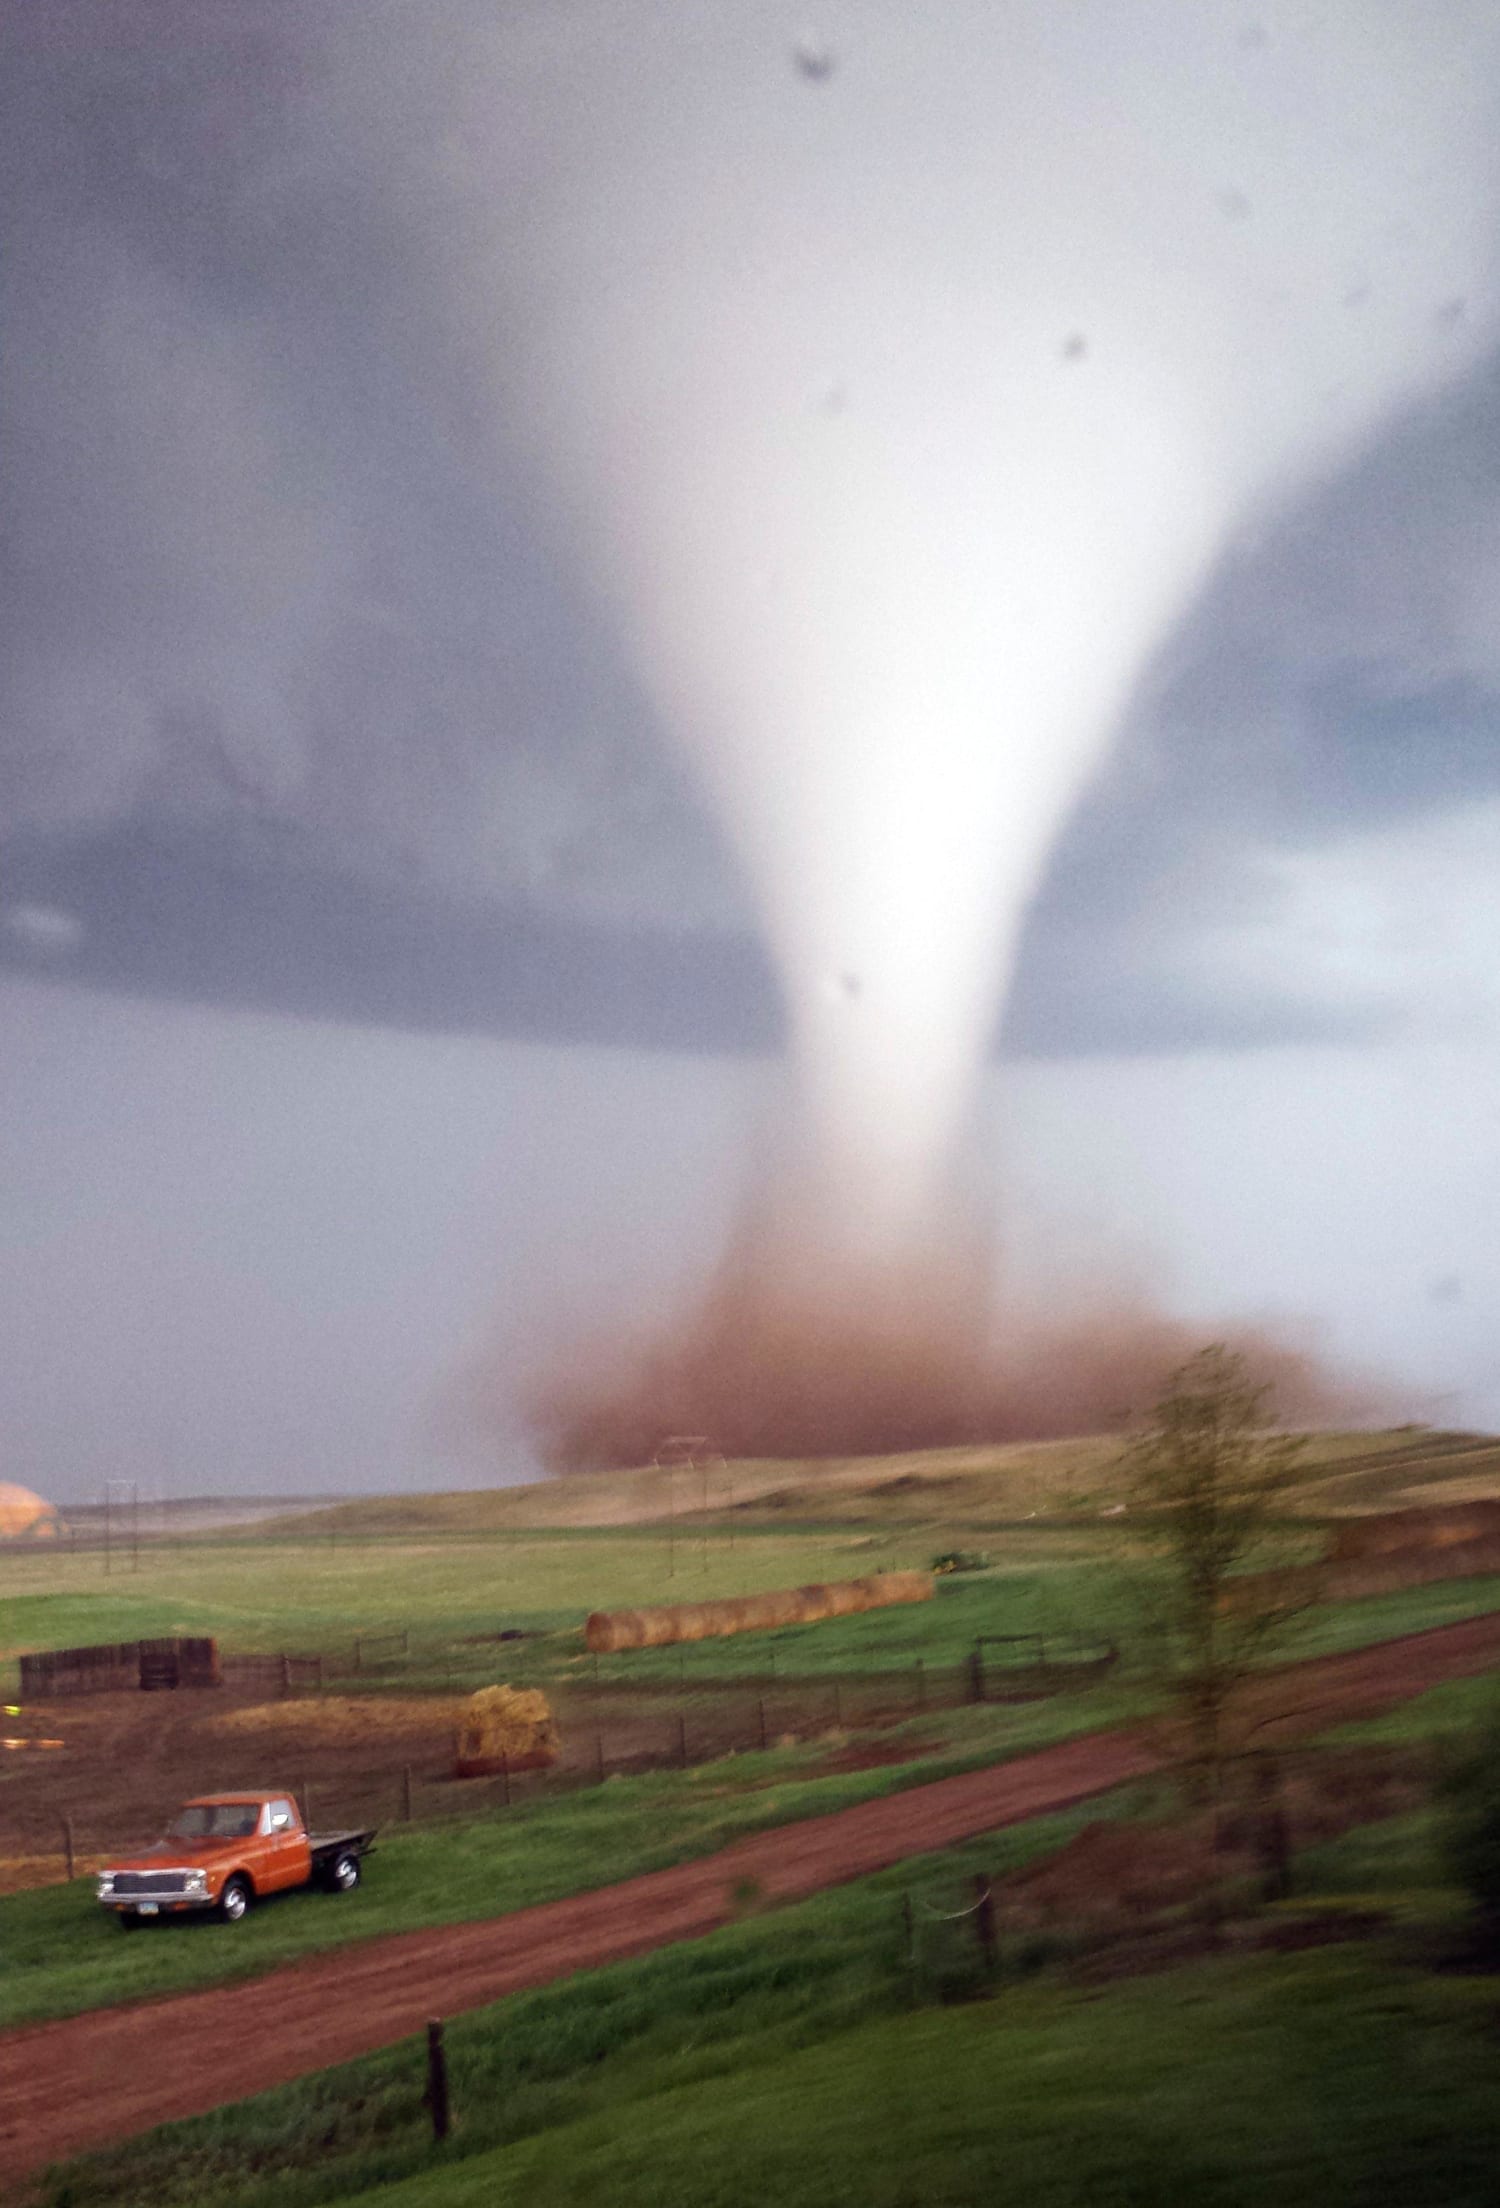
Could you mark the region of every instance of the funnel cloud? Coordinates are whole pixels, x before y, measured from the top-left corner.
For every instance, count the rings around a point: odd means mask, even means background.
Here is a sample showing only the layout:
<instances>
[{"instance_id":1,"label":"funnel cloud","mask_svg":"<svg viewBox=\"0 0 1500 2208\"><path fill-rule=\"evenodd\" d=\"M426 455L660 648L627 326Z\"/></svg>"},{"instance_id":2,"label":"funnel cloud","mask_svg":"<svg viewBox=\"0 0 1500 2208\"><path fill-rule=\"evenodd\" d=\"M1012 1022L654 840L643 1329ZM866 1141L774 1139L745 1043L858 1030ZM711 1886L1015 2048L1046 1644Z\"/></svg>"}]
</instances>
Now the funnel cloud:
<instances>
[{"instance_id":1,"label":"funnel cloud","mask_svg":"<svg viewBox=\"0 0 1500 2208\"><path fill-rule=\"evenodd\" d=\"M1180 1350L1235 1331L1273 1368L1278 1310L1316 1313L1335 1358L1408 1374L1405 1413L1493 1418L1500 1281L1490 1251L1500 878L1500 367L1494 179L1500 19L1490 1L1118 0L798 0L305 0L0 0L0 473L0 1319L17 1348L0 1377L0 1454L11 1477L55 1495L154 1464L167 1401L184 1483L439 1480L432 1394L478 1415L464 1476L520 1473L519 1392L538 1446L568 1464L641 1452L657 1427L801 1449L1085 1424L1141 1400Z\"/></svg>"},{"instance_id":2,"label":"funnel cloud","mask_svg":"<svg viewBox=\"0 0 1500 2208\"><path fill-rule=\"evenodd\" d=\"M964 1142L985 1045L1048 854L1161 648L1236 544L1398 414L1468 368L1493 336L1494 102L1500 23L1480 5L1445 16L1443 39L1405 2L1276 9L1248 30L1242 9L1159 0L1131 8L951 5L934 15L872 1L830 19L813 68L775 6L709 6L686 37L676 9L580 6L479 43L455 102L455 141L487 182L446 274L493 388L499 441L520 437L564 515L567 541L642 686L737 840L790 1008L790 1095L778 1162L702 1323L710 1346L756 1337L769 1400L801 1342L822 1341L820 1430L839 1446L837 1402L858 1422L880 1342L962 1340L959 1364L977 1359L991 1320L954 1251ZM549 154L517 220L505 184L517 132ZM665 1425L714 1423L682 1367ZM484 311L495 292L526 309L501 342Z\"/></svg>"}]
</instances>

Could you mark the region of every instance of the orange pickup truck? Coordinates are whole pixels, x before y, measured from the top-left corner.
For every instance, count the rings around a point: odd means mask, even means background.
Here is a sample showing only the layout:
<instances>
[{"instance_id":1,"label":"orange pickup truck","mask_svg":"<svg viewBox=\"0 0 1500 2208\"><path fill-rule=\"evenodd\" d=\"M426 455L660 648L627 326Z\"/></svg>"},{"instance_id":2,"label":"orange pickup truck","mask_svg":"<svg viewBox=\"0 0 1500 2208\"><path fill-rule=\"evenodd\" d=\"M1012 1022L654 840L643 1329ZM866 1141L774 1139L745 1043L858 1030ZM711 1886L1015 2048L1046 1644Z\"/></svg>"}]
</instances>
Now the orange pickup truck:
<instances>
[{"instance_id":1,"label":"orange pickup truck","mask_svg":"<svg viewBox=\"0 0 1500 2208\"><path fill-rule=\"evenodd\" d=\"M193 1911L213 1911L229 1924L240 1921L254 1901L268 1894L316 1883L333 1892L348 1892L360 1883L362 1860L374 1845L374 1828L313 1836L306 1831L297 1803L288 1791L203 1796L184 1803L162 1839L140 1854L121 1858L98 1874L97 1898L126 1930L156 1918Z\"/></svg>"}]
</instances>

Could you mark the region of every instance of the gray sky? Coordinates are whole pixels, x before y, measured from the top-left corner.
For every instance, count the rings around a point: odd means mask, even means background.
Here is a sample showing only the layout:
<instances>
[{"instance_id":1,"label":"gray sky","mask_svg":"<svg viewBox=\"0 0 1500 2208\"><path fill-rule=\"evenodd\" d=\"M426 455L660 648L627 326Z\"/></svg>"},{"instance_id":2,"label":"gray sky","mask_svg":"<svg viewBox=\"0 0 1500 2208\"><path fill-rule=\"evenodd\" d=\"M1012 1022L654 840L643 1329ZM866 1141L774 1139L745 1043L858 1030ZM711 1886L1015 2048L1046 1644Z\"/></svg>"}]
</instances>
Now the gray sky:
<instances>
[{"instance_id":1,"label":"gray sky","mask_svg":"<svg viewBox=\"0 0 1500 2208\"><path fill-rule=\"evenodd\" d=\"M0 971L0 1473L70 1497L116 1470L192 1489L383 1485L456 1476L431 1437L444 1374L492 1326L520 1360L529 1335L668 1292L709 1262L776 1083L779 998L740 863L588 589L527 454L490 434L470 327L442 311L435 268L473 177L414 193L412 153L442 142L442 69L401 89L353 7L0 3ZM1105 1247L1184 1309L1305 1314L1343 1355L1392 1368L1440 1418L1500 1419L1492 1240L1500 823L1500 368L1486 358L1231 547L1143 685L1107 760L1063 830L1027 924L987 1110L1011 1230L1024 1248ZM399 55L416 39L459 50L473 7L370 15ZM823 96L798 62L799 11L760 14L789 102ZM517 143L500 185L521 195L544 150ZM828 12L840 66L859 10ZM1284 9L1245 14L1274 41Z\"/></svg>"}]
</instances>

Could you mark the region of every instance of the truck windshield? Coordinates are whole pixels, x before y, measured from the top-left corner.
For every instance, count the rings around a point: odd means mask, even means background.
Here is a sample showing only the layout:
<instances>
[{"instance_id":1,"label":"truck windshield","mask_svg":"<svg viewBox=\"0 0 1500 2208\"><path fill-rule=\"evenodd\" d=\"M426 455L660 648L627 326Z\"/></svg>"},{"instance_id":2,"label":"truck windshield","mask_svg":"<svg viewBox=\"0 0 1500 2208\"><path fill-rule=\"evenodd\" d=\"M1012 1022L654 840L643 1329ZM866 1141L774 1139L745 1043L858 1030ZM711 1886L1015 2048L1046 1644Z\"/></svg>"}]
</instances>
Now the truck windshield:
<instances>
[{"instance_id":1,"label":"truck windshield","mask_svg":"<svg viewBox=\"0 0 1500 2208\"><path fill-rule=\"evenodd\" d=\"M170 1828L171 1836L183 1838L242 1838L254 1835L259 1824L260 1808L259 1803L190 1804L179 1811Z\"/></svg>"}]
</instances>

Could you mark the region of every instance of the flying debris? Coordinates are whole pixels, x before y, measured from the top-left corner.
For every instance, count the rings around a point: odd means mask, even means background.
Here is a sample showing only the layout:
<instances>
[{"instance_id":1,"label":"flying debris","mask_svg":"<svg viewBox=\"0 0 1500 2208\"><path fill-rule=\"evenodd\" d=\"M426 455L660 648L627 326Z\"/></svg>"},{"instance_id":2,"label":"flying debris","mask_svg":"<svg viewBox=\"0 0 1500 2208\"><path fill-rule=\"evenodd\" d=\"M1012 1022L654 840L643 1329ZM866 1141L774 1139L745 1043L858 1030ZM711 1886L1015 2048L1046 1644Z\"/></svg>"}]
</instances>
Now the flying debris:
<instances>
[{"instance_id":1,"label":"flying debris","mask_svg":"<svg viewBox=\"0 0 1500 2208\"><path fill-rule=\"evenodd\" d=\"M793 49L794 64L799 74L806 80L813 83L825 83L833 76L836 65L835 57L828 44L805 36Z\"/></svg>"}]
</instances>

